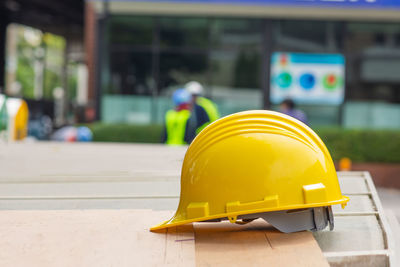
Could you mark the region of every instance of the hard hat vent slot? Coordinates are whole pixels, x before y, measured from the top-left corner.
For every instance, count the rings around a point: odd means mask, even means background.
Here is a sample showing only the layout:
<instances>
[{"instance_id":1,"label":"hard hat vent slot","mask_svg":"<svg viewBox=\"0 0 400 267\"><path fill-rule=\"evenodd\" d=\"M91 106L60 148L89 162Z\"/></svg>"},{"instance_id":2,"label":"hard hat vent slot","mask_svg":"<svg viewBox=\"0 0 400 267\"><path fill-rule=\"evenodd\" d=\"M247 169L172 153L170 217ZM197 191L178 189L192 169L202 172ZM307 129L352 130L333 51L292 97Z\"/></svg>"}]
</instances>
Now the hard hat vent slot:
<instances>
[{"instance_id":1,"label":"hard hat vent slot","mask_svg":"<svg viewBox=\"0 0 400 267\"><path fill-rule=\"evenodd\" d=\"M316 183L318 184L314 184L304 185L303 188L304 201L306 204L319 203L326 202L327 200L326 188L324 184L320 183Z\"/></svg>"},{"instance_id":2,"label":"hard hat vent slot","mask_svg":"<svg viewBox=\"0 0 400 267\"><path fill-rule=\"evenodd\" d=\"M228 202L226 205L226 212L228 213L235 212L252 210L257 209L262 209L278 207L279 203L279 200L278 195L271 195L273 196L268 196L264 198L264 200L252 202L241 203L240 201Z\"/></svg>"},{"instance_id":3,"label":"hard hat vent slot","mask_svg":"<svg viewBox=\"0 0 400 267\"><path fill-rule=\"evenodd\" d=\"M209 216L209 206L208 202L193 202L188 205L186 210L187 212L187 218L189 219L196 218L205 217Z\"/></svg>"}]
</instances>

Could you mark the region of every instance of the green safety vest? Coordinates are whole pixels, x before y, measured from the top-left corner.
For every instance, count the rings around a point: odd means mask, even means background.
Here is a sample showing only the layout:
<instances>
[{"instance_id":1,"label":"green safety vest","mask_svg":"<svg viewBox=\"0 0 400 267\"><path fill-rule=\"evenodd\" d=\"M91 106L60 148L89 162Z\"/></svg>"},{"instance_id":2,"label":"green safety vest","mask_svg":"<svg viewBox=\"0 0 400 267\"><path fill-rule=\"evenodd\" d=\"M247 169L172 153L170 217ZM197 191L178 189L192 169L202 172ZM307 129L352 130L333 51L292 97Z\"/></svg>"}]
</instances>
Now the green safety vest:
<instances>
[{"instance_id":1,"label":"green safety vest","mask_svg":"<svg viewBox=\"0 0 400 267\"><path fill-rule=\"evenodd\" d=\"M196 134L197 134L209 124L214 121L218 119L220 116L217 108L215 104L210 100L206 98L202 97L198 97L196 103L204 109L208 116L210 120L209 122L205 123L196 129Z\"/></svg>"},{"instance_id":2,"label":"green safety vest","mask_svg":"<svg viewBox=\"0 0 400 267\"><path fill-rule=\"evenodd\" d=\"M186 144L185 139L184 141L186 126L187 122L190 116L190 111L188 110L174 111L176 110L170 110L168 111L167 111L165 120L166 122L166 129L167 137L166 144L171 145L181 145Z\"/></svg>"}]
</instances>

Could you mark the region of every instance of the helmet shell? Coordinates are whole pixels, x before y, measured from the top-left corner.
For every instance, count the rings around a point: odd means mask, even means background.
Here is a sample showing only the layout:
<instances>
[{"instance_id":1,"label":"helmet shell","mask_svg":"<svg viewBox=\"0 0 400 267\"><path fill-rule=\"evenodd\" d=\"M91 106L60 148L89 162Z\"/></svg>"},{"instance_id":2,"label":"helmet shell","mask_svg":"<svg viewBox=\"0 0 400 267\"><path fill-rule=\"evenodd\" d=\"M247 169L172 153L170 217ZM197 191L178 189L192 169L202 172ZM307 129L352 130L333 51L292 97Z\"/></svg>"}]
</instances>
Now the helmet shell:
<instances>
[{"instance_id":1,"label":"helmet shell","mask_svg":"<svg viewBox=\"0 0 400 267\"><path fill-rule=\"evenodd\" d=\"M193 81L186 83L185 87L188 92L193 95L203 95L204 91L204 89L202 85L199 82Z\"/></svg>"},{"instance_id":2,"label":"helmet shell","mask_svg":"<svg viewBox=\"0 0 400 267\"><path fill-rule=\"evenodd\" d=\"M350 199L342 195L334 165L330 155L323 142L308 126L297 120L281 113L269 111L247 111L230 115L216 121L208 126L197 136L188 149L183 164L181 175L181 192L179 206L173 218L151 229L155 230L196 221L201 221L227 217L230 219L240 215L265 212L345 204Z\"/></svg>"}]
</instances>

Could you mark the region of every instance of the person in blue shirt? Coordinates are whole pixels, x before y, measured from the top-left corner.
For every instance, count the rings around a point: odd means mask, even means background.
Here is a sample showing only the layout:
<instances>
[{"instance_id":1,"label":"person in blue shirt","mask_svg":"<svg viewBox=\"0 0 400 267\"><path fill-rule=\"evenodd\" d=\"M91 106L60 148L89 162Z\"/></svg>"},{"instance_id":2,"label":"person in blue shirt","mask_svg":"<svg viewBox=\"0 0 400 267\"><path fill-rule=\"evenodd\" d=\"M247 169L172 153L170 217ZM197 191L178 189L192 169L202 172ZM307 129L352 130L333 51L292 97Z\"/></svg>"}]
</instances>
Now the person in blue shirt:
<instances>
[{"instance_id":1,"label":"person in blue shirt","mask_svg":"<svg viewBox=\"0 0 400 267\"><path fill-rule=\"evenodd\" d=\"M285 99L280 105L279 110L280 112L290 116L306 124L308 123L307 115L302 111L298 109L296 109L296 106L293 100L291 99Z\"/></svg>"}]
</instances>

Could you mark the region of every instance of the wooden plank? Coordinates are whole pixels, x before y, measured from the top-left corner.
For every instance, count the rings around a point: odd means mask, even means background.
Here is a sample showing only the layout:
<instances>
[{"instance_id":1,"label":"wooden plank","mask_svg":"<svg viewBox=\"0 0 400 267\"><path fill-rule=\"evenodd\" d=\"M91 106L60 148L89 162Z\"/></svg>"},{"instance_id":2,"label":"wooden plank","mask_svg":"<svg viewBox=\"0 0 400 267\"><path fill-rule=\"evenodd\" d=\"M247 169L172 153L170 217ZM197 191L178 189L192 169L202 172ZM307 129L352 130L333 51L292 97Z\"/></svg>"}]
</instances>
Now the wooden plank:
<instances>
[{"instance_id":1,"label":"wooden plank","mask_svg":"<svg viewBox=\"0 0 400 267\"><path fill-rule=\"evenodd\" d=\"M116 198L104 199L98 198L84 199L77 197L73 199L38 199L34 200L29 198L22 200L15 199L11 200L0 199L0 210L68 210L75 209L79 210L94 209L142 209L165 210L176 210L179 202L179 198L170 199L162 198L131 199L120 199Z\"/></svg>"},{"instance_id":2,"label":"wooden plank","mask_svg":"<svg viewBox=\"0 0 400 267\"><path fill-rule=\"evenodd\" d=\"M398 220L395 215L395 213L391 210L385 210L389 225L390 225L393 235L394 244L395 248L393 255L393 266L400 266L400 225Z\"/></svg>"},{"instance_id":3,"label":"wooden plank","mask_svg":"<svg viewBox=\"0 0 400 267\"><path fill-rule=\"evenodd\" d=\"M226 222L220 223L197 223L195 236L192 224L173 228L157 233L149 232L148 227L157 223L170 216L172 212L157 212L145 210L98 210L70 211L0 211L0 266L183 266L223 266L227 265L266 266L328 266L316 242L309 232L286 234L278 232L268 224L261 220L244 225L237 225Z\"/></svg>"},{"instance_id":4,"label":"wooden plank","mask_svg":"<svg viewBox=\"0 0 400 267\"><path fill-rule=\"evenodd\" d=\"M276 230L263 220L257 220L245 225L232 224L228 222L214 223L195 223L194 227L195 231L196 246L195 249L197 266L310 266L329 266L320 249L317 243L310 232L302 232L287 234L282 233Z\"/></svg>"},{"instance_id":5,"label":"wooden plank","mask_svg":"<svg viewBox=\"0 0 400 267\"><path fill-rule=\"evenodd\" d=\"M378 212L378 214L377 218L382 228L383 238L385 242L385 247L387 251L389 266L395 266L395 259L394 255L395 251L395 244L391 228L390 228L380 200L374 184L369 172L362 172L365 179L368 187L371 192L371 195L375 206Z\"/></svg>"},{"instance_id":6,"label":"wooden plank","mask_svg":"<svg viewBox=\"0 0 400 267\"><path fill-rule=\"evenodd\" d=\"M15 180L27 182L47 182L94 181L115 180L126 181L146 178L164 180L179 179L181 166L187 147L172 147L159 144L126 144L72 143L39 142L35 143L15 143L7 145L0 144L0 170L0 182L11 182Z\"/></svg>"},{"instance_id":7,"label":"wooden plank","mask_svg":"<svg viewBox=\"0 0 400 267\"><path fill-rule=\"evenodd\" d=\"M337 216L334 218L335 222L335 227L333 231L329 231L329 229L325 229L321 231L315 232L313 234L323 252L335 252L358 251L362 251L385 250L385 242L383 236L382 229L375 215L369 215L367 216Z\"/></svg>"},{"instance_id":8,"label":"wooden plank","mask_svg":"<svg viewBox=\"0 0 400 267\"><path fill-rule=\"evenodd\" d=\"M142 208L174 210L178 204L180 168L186 148L173 148L160 145L114 144L80 144L40 143L32 144L16 144L0 145L0 209L135 209ZM349 195L351 199L346 209L342 210L340 206L334 206L335 228L333 232L326 230L315 235L329 262L335 266L361 266L356 262L362 258L368 259L375 266L388 266L387 258L393 247L394 236L381 218L383 213L380 205L375 206L377 195L368 174L361 172L338 172L342 192ZM169 217L169 215L154 221L154 224ZM176 198L160 198L167 194ZM147 237L146 231L143 238ZM45 161L46 167L42 166Z\"/></svg>"},{"instance_id":9,"label":"wooden plank","mask_svg":"<svg viewBox=\"0 0 400 267\"><path fill-rule=\"evenodd\" d=\"M343 194L366 194L370 193L365 180L360 174L356 175L348 175L349 172L343 173L345 172L338 172L338 176L341 189ZM343 178L345 179L340 179Z\"/></svg>"},{"instance_id":10,"label":"wooden plank","mask_svg":"<svg viewBox=\"0 0 400 267\"><path fill-rule=\"evenodd\" d=\"M175 227L167 229L167 236L165 252L165 256L164 264L167 266L180 266L185 267L191 265L195 266L195 242L193 224L183 225L184 226Z\"/></svg>"},{"instance_id":11,"label":"wooden plank","mask_svg":"<svg viewBox=\"0 0 400 267\"><path fill-rule=\"evenodd\" d=\"M170 216L172 212L157 212L146 210L91 210L79 211L0 211L0 266L85 266L194 266L194 240L193 229L191 225L158 234L149 232L148 228Z\"/></svg>"},{"instance_id":12,"label":"wooden plank","mask_svg":"<svg viewBox=\"0 0 400 267\"><path fill-rule=\"evenodd\" d=\"M331 266L397 266L394 257L394 238L388 225L374 185L368 172L338 172L339 180L341 183L342 191L349 193L350 198L349 207L343 210L333 208L335 219L335 227L334 231L330 232L326 230L314 233L314 236L323 251Z\"/></svg>"},{"instance_id":13,"label":"wooden plank","mask_svg":"<svg viewBox=\"0 0 400 267\"><path fill-rule=\"evenodd\" d=\"M374 251L370 250L371 251L347 252L332 252L324 253L325 257L327 257L331 267L340 267L344 266L359 267L373 266L373 267L377 266L381 267L390 266L387 251L383 250Z\"/></svg>"},{"instance_id":14,"label":"wooden plank","mask_svg":"<svg viewBox=\"0 0 400 267\"><path fill-rule=\"evenodd\" d=\"M368 195L346 195L350 197L350 200L346 206L344 210L341 206L342 205L336 205L332 206L333 211L334 215L336 213L340 213L361 212L376 212L376 208L373 203L371 197Z\"/></svg>"}]
</instances>

